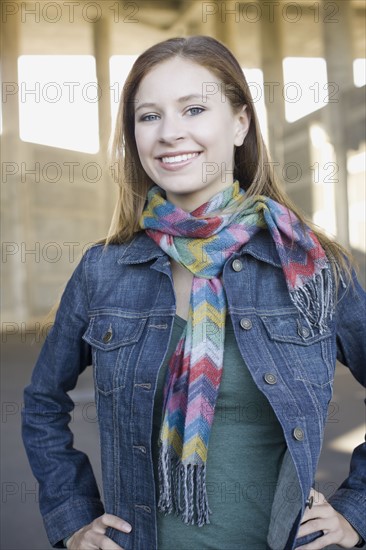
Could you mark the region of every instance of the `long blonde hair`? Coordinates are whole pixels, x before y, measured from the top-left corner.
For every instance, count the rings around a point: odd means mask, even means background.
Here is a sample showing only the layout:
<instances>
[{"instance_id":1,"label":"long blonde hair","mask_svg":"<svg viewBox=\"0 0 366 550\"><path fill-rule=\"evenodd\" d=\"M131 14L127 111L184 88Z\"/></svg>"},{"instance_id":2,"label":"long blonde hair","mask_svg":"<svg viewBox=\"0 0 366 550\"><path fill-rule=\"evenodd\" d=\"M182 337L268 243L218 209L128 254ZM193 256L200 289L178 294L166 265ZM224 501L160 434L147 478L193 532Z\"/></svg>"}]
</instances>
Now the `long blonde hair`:
<instances>
[{"instance_id":1,"label":"long blonde hair","mask_svg":"<svg viewBox=\"0 0 366 550\"><path fill-rule=\"evenodd\" d=\"M296 214L303 224L311 227L319 240L332 264L338 284L340 268L349 280L352 263L349 252L330 239L311 222L292 202L283 189L282 185L272 167L271 160L263 140L258 119L248 84L239 63L225 45L212 37L199 35L195 36L170 38L149 48L137 58L125 82L121 95L114 134L109 151L110 161L119 190L119 194L107 236L94 244L104 244L105 248L110 244L121 244L129 241L137 233L144 230L138 225L146 200L148 191L155 182L151 180L142 167L138 153L135 137L135 97L141 82L148 72L160 63L172 58L177 57L197 63L212 72L222 82L222 89L234 112L238 112L245 104L250 118L250 127L243 144L235 149L234 158L234 177L245 191L247 198L257 195L264 195L277 201Z\"/></svg>"}]
</instances>

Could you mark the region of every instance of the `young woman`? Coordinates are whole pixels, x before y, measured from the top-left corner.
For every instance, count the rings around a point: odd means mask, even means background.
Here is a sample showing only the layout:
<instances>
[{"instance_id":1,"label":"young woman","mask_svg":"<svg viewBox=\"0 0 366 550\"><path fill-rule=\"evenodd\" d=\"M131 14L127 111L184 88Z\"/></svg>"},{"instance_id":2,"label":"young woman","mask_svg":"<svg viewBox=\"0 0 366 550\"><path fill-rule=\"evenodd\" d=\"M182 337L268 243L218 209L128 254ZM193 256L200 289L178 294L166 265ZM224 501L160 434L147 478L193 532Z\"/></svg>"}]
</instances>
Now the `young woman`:
<instances>
[{"instance_id":1,"label":"young woman","mask_svg":"<svg viewBox=\"0 0 366 550\"><path fill-rule=\"evenodd\" d=\"M30 462L40 485L40 506L51 545L75 550L100 549L172 550L225 549L321 549L334 542L345 549L361 544L366 536L365 445L355 448L349 477L329 501L312 488L319 458L337 358L348 366L359 382L365 384L365 340L362 330L366 298L341 248L310 227L281 190L272 173L248 86L239 64L223 44L207 36L169 39L148 49L136 61L125 83L113 144L113 159L120 167L120 195L108 238L88 249L65 288L53 326L38 358L31 384L26 388L23 433ZM73 404L67 393L74 387L81 371L92 362L94 367L96 403L100 428L104 501L103 506L87 456L73 447L68 423Z\"/></svg>"}]
</instances>

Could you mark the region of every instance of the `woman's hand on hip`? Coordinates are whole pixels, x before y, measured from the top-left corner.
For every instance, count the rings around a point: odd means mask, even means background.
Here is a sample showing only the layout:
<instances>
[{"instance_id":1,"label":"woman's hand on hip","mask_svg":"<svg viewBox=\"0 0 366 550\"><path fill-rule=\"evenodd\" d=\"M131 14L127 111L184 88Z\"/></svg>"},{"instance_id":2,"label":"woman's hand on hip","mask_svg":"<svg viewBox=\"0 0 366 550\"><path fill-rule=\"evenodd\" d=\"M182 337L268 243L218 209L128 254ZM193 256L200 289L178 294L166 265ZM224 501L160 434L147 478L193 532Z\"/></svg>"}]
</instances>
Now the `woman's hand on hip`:
<instances>
[{"instance_id":1,"label":"woman's hand on hip","mask_svg":"<svg viewBox=\"0 0 366 550\"><path fill-rule=\"evenodd\" d=\"M105 535L107 528L110 527L128 534L131 531L132 527L129 523L118 517L110 514L103 514L92 522L74 533L67 542L67 548L70 550L95 550L99 549L104 550L124 550L122 548Z\"/></svg>"},{"instance_id":2,"label":"woman's hand on hip","mask_svg":"<svg viewBox=\"0 0 366 550\"><path fill-rule=\"evenodd\" d=\"M317 531L323 531L324 535L309 543L301 546L296 547L296 550L319 550L324 548L331 544L337 544L343 548L352 548L359 542L359 535L349 522L328 503L323 495L312 488L309 497L313 497L313 506L310 508L306 508L305 512L302 518L299 531L297 535L298 538L308 535Z\"/></svg>"}]
</instances>

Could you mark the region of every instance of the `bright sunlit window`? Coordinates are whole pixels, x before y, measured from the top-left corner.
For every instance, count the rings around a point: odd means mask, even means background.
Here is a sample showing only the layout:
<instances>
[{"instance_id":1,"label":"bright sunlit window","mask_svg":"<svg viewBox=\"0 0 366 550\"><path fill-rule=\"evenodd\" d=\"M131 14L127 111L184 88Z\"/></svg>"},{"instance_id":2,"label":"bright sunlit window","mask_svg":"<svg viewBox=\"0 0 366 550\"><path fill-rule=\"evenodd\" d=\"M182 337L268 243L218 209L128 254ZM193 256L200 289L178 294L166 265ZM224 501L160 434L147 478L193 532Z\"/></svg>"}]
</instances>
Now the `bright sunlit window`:
<instances>
[{"instance_id":1,"label":"bright sunlit window","mask_svg":"<svg viewBox=\"0 0 366 550\"><path fill-rule=\"evenodd\" d=\"M284 85L283 95L285 103L285 117L288 122L293 122L311 113L324 107L332 97L337 98L338 94L337 84L327 82L326 61L322 58L288 57L283 59Z\"/></svg>"},{"instance_id":2,"label":"bright sunlit window","mask_svg":"<svg viewBox=\"0 0 366 550\"><path fill-rule=\"evenodd\" d=\"M19 111L20 137L23 141L77 151L88 153L97 153L99 149L98 103L101 92L97 84L95 58L89 55L26 55L18 57L19 90Z\"/></svg>"},{"instance_id":3,"label":"bright sunlit window","mask_svg":"<svg viewBox=\"0 0 366 550\"><path fill-rule=\"evenodd\" d=\"M351 247L366 253L366 188L365 183L366 161L366 147L364 143L358 151L349 151L348 156L347 168L348 170L348 190L349 212L349 229L350 243Z\"/></svg>"},{"instance_id":4,"label":"bright sunlit window","mask_svg":"<svg viewBox=\"0 0 366 550\"><path fill-rule=\"evenodd\" d=\"M336 222L335 199L335 186L339 179L338 168L335 159L334 149L330 142L329 137L322 126L315 124L310 127L310 150L312 163L310 167L313 185L313 200L314 206L313 221L326 232L330 236L335 236L337 231Z\"/></svg>"},{"instance_id":5,"label":"bright sunlit window","mask_svg":"<svg viewBox=\"0 0 366 550\"><path fill-rule=\"evenodd\" d=\"M366 85L366 58L358 58L353 61L353 65L354 83L356 87L361 87L365 85Z\"/></svg>"}]
</instances>

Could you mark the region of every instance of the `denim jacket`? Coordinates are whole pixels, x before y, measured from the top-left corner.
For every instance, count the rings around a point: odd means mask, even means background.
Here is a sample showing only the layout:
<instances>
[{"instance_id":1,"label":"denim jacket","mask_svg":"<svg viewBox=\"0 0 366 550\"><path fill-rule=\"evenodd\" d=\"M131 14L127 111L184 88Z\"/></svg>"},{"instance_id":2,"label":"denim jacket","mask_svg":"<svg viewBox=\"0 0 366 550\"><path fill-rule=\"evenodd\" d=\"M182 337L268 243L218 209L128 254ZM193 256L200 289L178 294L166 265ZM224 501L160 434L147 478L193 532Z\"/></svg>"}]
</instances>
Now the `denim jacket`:
<instances>
[{"instance_id":1,"label":"denim jacket","mask_svg":"<svg viewBox=\"0 0 366 550\"><path fill-rule=\"evenodd\" d=\"M156 503L151 447L153 405L158 373L168 349L176 308L176 303L169 257L143 231L124 245L94 245L84 255L66 285L53 327L49 332L36 364L30 385L25 389L25 404L23 414L23 437L31 466L40 486L40 506L49 540L54 547L62 547L62 540L106 511L127 520L134 527L129 535L108 527L107 535L126 550L157 550ZM289 550L322 534L318 533L295 541L300 522L315 476L332 389L336 358L348 367L359 382L365 386L365 294L354 275L354 285L340 286L336 311L325 332L310 331L291 302L276 249L267 232L263 229L225 263L222 275L230 314L240 352L257 386L269 401L283 429L287 447L275 493L268 536L268 549ZM102 504L90 463L86 455L72 447L72 434L68 426L73 403L68 394L76 385L79 374L92 363L94 371L96 406L100 431L104 504ZM361 444L354 450L349 476L329 501L352 525L366 540L366 444Z\"/></svg>"}]
</instances>

